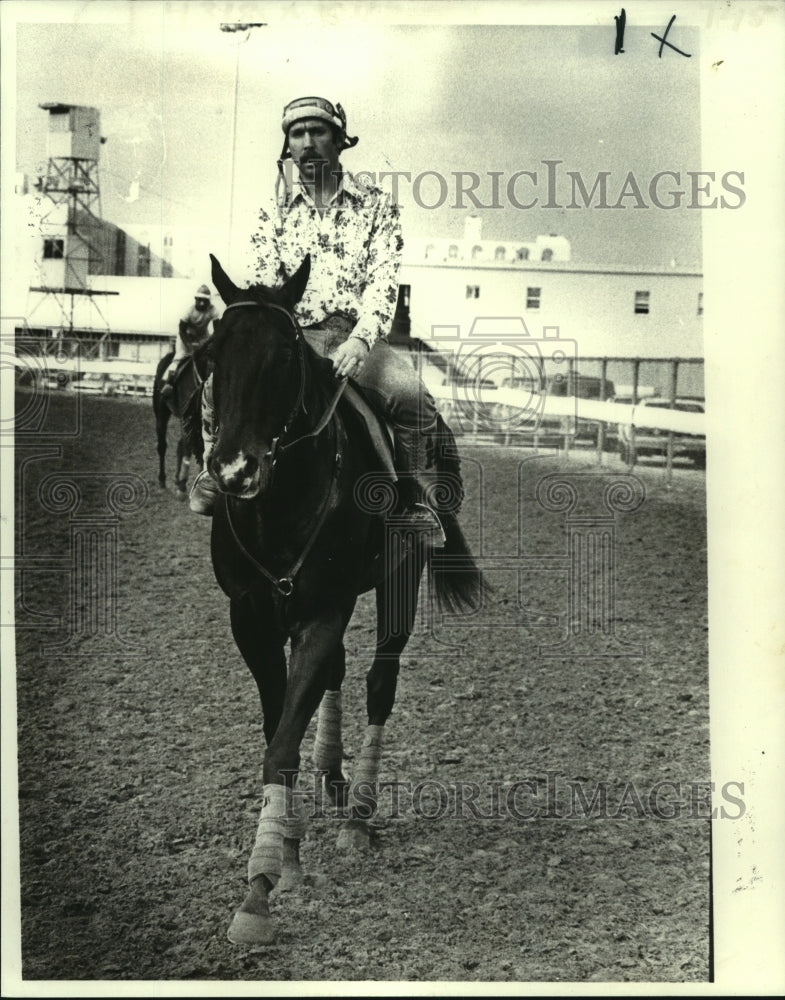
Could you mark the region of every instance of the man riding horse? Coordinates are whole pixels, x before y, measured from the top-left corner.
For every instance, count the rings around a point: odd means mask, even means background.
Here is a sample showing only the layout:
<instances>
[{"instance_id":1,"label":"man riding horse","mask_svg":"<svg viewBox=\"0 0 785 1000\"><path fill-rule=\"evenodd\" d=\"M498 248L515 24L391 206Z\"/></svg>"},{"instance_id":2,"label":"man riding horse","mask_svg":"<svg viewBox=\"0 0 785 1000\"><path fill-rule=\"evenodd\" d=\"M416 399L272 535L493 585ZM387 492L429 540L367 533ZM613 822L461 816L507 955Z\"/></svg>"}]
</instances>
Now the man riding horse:
<instances>
[{"instance_id":1,"label":"man riding horse","mask_svg":"<svg viewBox=\"0 0 785 1000\"><path fill-rule=\"evenodd\" d=\"M208 340L211 334L211 326L221 315L211 301L211 292L208 286L204 284L198 288L194 298L194 303L179 321L177 338L173 357L162 374L164 399L172 393L172 382L180 364L184 358L189 357Z\"/></svg>"},{"instance_id":2,"label":"man riding horse","mask_svg":"<svg viewBox=\"0 0 785 1000\"><path fill-rule=\"evenodd\" d=\"M340 153L357 145L358 137L348 137L344 109L320 97L303 97L285 105L282 121L284 138L275 203L260 209L252 239L245 283L275 286L293 275L308 253L311 259L310 277L304 295L293 311L309 344L320 354L331 358L336 375L354 379L393 427L399 491L407 522L435 547L444 545L444 532L435 511L423 501L436 472L433 461L438 410L413 367L386 343L397 303L399 271L403 244L398 206L382 190L360 181L340 166ZM192 486L190 510L211 516L220 490L206 469L215 438L212 378L206 380L202 401L205 468ZM288 183L283 166L290 158L299 173L298 180Z\"/></svg>"}]
</instances>

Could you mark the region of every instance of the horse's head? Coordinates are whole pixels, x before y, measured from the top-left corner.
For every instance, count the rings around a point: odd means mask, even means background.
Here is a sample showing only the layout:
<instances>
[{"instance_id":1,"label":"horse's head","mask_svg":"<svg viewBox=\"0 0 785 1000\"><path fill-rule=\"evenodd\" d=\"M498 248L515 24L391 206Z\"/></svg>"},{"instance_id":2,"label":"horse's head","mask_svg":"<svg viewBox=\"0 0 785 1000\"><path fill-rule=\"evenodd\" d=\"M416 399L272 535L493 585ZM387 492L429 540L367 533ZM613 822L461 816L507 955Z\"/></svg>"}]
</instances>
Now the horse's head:
<instances>
[{"instance_id":1,"label":"horse's head","mask_svg":"<svg viewBox=\"0 0 785 1000\"><path fill-rule=\"evenodd\" d=\"M302 402L305 351L301 332L292 315L292 310L303 294L310 271L310 256L306 257L296 274L280 288L269 289L259 285L242 291L232 283L215 257L211 256L213 282L226 306L209 348L213 366L213 394L217 427L217 438L207 467L224 492L246 499L264 492L270 480L274 442L296 416Z\"/></svg>"}]
</instances>

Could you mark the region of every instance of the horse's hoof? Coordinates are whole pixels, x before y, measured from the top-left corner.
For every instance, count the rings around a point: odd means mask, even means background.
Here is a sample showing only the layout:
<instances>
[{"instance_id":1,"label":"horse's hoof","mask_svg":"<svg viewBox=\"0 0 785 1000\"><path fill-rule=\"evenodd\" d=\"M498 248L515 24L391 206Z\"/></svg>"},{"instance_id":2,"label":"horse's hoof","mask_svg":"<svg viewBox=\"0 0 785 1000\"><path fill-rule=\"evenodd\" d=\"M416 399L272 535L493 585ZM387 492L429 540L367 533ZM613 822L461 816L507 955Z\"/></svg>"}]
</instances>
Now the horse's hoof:
<instances>
[{"instance_id":1,"label":"horse's hoof","mask_svg":"<svg viewBox=\"0 0 785 1000\"><path fill-rule=\"evenodd\" d=\"M185 502L187 498L187 491L179 489L176 492L176 496L179 501Z\"/></svg>"},{"instance_id":2,"label":"horse's hoof","mask_svg":"<svg viewBox=\"0 0 785 1000\"><path fill-rule=\"evenodd\" d=\"M352 825L341 828L337 840L337 848L349 852L362 852L370 850L370 834L367 828L363 826Z\"/></svg>"},{"instance_id":3,"label":"horse's hoof","mask_svg":"<svg viewBox=\"0 0 785 1000\"><path fill-rule=\"evenodd\" d=\"M256 914L238 910L235 914L227 933L228 940L235 945L249 945L256 946L273 944L275 940L274 928L273 923L269 914Z\"/></svg>"}]
</instances>

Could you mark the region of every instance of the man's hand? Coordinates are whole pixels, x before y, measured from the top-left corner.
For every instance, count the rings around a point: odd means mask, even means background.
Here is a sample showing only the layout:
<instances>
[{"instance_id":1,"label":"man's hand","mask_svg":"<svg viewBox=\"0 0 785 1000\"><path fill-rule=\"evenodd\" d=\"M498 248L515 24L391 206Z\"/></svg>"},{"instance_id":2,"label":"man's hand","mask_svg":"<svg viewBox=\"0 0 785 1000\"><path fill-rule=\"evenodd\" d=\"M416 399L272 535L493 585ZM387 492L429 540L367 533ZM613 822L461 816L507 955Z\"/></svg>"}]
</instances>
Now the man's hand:
<instances>
[{"instance_id":1,"label":"man's hand","mask_svg":"<svg viewBox=\"0 0 785 1000\"><path fill-rule=\"evenodd\" d=\"M356 378L361 370L369 353L369 349L366 343L360 337L350 337L337 348L332 357L335 373L340 377L350 376Z\"/></svg>"}]
</instances>

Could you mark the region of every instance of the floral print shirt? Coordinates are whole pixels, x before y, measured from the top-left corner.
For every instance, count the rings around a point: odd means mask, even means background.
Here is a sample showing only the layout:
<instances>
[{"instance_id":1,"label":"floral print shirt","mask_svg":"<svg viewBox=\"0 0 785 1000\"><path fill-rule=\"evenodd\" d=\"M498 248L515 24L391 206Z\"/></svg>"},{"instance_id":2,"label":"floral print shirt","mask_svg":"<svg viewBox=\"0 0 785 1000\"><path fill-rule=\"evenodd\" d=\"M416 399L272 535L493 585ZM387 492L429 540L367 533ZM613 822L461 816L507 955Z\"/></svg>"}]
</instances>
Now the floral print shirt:
<instances>
[{"instance_id":1,"label":"floral print shirt","mask_svg":"<svg viewBox=\"0 0 785 1000\"><path fill-rule=\"evenodd\" d=\"M354 325L351 336L359 337L370 347L379 339L387 339L397 303L399 269L403 245L399 209L388 194L343 171L338 190L321 217L307 190L298 182L287 195L280 213L275 205L259 210L245 276L248 282L275 286L293 275L307 254L311 254L311 270L305 293L293 312L302 326L314 326L331 314L344 314Z\"/></svg>"}]
</instances>

